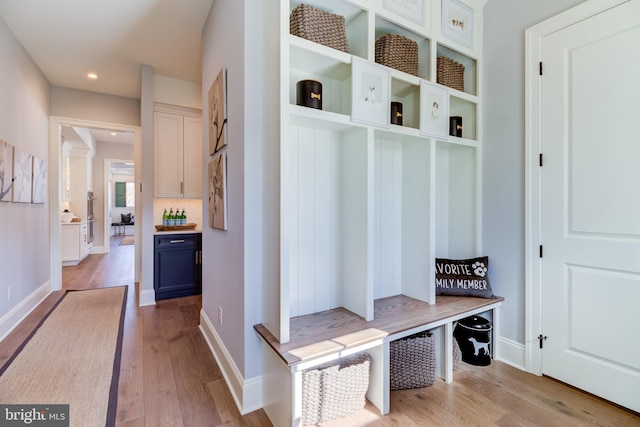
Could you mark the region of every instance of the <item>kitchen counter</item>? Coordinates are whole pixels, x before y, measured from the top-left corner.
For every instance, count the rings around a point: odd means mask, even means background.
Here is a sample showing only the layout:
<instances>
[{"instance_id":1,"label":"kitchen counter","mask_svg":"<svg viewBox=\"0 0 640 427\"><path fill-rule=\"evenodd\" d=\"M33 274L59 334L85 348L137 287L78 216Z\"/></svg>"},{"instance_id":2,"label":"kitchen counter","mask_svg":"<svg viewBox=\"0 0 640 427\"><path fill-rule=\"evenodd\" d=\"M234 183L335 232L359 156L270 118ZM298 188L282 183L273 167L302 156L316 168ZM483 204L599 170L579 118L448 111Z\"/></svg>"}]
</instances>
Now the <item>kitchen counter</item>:
<instances>
[{"instance_id":1,"label":"kitchen counter","mask_svg":"<svg viewBox=\"0 0 640 427\"><path fill-rule=\"evenodd\" d=\"M197 229L184 230L180 230L162 231L156 231L155 230L154 235L159 235L180 234L185 234L202 233L202 231L203 230L195 228Z\"/></svg>"}]
</instances>

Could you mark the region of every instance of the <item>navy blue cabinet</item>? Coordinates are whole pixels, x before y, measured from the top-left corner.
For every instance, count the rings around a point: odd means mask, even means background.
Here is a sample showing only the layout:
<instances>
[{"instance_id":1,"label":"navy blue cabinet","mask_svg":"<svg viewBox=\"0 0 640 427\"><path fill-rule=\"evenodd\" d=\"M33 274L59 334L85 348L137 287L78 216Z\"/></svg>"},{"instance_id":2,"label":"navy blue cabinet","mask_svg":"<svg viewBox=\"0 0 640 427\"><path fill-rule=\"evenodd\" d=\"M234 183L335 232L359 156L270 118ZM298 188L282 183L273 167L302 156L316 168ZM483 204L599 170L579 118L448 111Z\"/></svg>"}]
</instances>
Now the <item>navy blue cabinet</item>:
<instances>
[{"instance_id":1,"label":"navy blue cabinet","mask_svg":"<svg viewBox=\"0 0 640 427\"><path fill-rule=\"evenodd\" d=\"M155 300L200 294L202 281L201 264L202 260L201 241L201 233L190 233L186 234L163 234L154 236L154 278Z\"/></svg>"}]
</instances>

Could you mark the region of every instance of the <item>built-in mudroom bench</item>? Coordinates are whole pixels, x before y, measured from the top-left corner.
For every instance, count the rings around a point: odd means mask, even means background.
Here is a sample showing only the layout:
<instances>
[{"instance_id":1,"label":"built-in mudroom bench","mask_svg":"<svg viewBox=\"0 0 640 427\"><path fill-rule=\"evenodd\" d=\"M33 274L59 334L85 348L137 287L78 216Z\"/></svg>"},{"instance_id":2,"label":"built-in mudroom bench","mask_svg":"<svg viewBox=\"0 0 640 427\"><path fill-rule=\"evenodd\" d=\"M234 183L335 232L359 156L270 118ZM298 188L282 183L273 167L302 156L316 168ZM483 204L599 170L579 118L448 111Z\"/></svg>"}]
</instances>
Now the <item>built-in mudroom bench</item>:
<instances>
[{"instance_id":1,"label":"built-in mudroom bench","mask_svg":"<svg viewBox=\"0 0 640 427\"><path fill-rule=\"evenodd\" d=\"M397 348L416 338L428 341L433 350L422 353L436 356L428 371L450 383L453 379L453 330L455 321L478 314L492 321L494 338L498 336L500 298L438 295L447 284L462 290L477 287L478 280L437 282L437 260L477 260L464 270L483 278L490 276L482 242L482 69L482 14L486 0L428 0L413 2L386 0L280 0L278 10L269 8L269 28L277 32L278 44L273 46L277 78L266 96L279 102L273 111L278 120L279 144L271 152L278 163L279 192L270 193L279 203L274 225L278 224L279 264L265 264L260 324L253 326L260 338L262 357L262 406L275 427L311 424L305 417L308 377L334 369L327 363L340 363L340 371L366 365L366 398L384 414L390 411L390 389L399 363L390 363Z\"/></svg>"},{"instance_id":2,"label":"built-in mudroom bench","mask_svg":"<svg viewBox=\"0 0 640 427\"><path fill-rule=\"evenodd\" d=\"M390 411L389 362L389 347L391 342L423 331L432 331L436 337L437 375L447 382L453 382L453 325L457 320L477 314L487 315L493 323L493 338L499 335L499 310L504 298L498 297L490 299L470 297L438 296L434 305L401 295L376 300L374 304L374 320L368 321L343 308L339 308L290 319L290 341L282 344L261 324L253 326L263 341L263 361L268 367L267 389L275 391L263 397L266 407L279 409L268 414L275 426L301 426L302 406L302 373L306 370L361 352L367 352L371 359L371 365L367 400L379 409L382 415Z\"/></svg>"}]
</instances>

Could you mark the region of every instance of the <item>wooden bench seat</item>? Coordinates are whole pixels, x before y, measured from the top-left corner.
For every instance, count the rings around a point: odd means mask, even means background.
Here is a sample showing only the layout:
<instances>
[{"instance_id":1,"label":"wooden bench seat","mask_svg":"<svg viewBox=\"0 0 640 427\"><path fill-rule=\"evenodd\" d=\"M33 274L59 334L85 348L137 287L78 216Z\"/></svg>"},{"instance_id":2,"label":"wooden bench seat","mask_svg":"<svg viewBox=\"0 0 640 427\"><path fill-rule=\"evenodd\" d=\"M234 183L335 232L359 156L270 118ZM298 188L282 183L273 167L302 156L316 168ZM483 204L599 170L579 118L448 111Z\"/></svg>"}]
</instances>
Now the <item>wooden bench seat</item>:
<instances>
[{"instance_id":1,"label":"wooden bench seat","mask_svg":"<svg viewBox=\"0 0 640 427\"><path fill-rule=\"evenodd\" d=\"M453 325L457 320L473 315L490 311L494 325L493 337L498 336L499 320L499 308L504 300L501 296L493 299L466 297L438 296L435 304L431 305L403 295L376 300L374 304L374 320L368 321L343 308L339 308L290 319L290 342L281 343L261 324L253 326L264 342L263 351L264 371L268 379L264 388L272 401L264 407L275 425L299 426L302 407L302 372L327 362L366 350L371 358L370 379L367 399L384 414L389 413L390 397L389 374L389 342L426 330L435 330L438 335L436 349L439 371L435 373L447 382L453 382ZM491 347L495 346L494 338Z\"/></svg>"},{"instance_id":2,"label":"wooden bench seat","mask_svg":"<svg viewBox=\"0 0 640 427\"><path fill-rule=\"evenodd\" d=\"M430 329L487 310L492 306L503 301L502 297L491 299L468 297L438 296L434 306L403 295L376 300L374 304L375 309L374 320L368 322L344 308L339 308L290 319L290 342L282 344L261 324L255 325L254 328L279 356L288 367L310 359L312 355L302 358L296 355L297 349L328 341L335 343L334 351L344 349L345 345L338 343L336 339L346 335L372 329L379 330L381 334L370 334L370 342L383 336L397 339L410 334L402 334L417 328ZM317 358L323 355L322 347L318 347Z\"/></svg>"}]
</instances>

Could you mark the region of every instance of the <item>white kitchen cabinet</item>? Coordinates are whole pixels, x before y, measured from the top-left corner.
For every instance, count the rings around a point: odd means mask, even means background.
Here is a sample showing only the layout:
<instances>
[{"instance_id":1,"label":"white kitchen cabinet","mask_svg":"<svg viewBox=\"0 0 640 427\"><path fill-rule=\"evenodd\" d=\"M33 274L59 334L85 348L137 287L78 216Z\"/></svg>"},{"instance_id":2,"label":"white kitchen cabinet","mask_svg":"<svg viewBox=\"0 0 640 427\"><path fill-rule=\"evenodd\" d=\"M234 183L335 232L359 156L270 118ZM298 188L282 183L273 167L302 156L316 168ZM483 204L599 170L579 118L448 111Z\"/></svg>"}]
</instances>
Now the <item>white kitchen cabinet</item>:
<instances>
[{"instance_id":1,"label":"white kitchen cabinet","mask_svg":"<svg viewBox=\"0 0 640 427\"><path fill-rule=\"evenodd\" d=\"M62 224L61 237L61 248L62 266L77 265L89 254L89 245L87 242L87 222L77 223Z\"/></svg>"},{"instance_id":2,"label":"white kitchen cabinet","mask_svg":"<svg viewBox=\"0 0 640 427\"><path fill-rule=\"evenodd\" d=\"M154 113L154 196L168 198L202 198L202 120L200 111L156 105Z\"/></svg>"}]
</instances>

